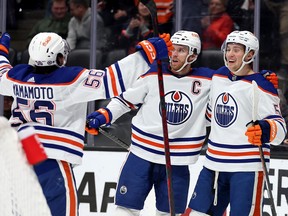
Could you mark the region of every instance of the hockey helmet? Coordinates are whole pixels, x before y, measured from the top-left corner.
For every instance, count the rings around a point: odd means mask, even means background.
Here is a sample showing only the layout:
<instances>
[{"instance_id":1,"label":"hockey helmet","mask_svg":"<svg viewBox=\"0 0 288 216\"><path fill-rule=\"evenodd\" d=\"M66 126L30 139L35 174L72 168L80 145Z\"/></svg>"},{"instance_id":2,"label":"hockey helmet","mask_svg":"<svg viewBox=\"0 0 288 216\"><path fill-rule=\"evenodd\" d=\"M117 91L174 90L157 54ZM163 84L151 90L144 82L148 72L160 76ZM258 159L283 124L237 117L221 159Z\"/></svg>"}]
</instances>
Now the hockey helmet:
<instances>
[{"instance_id":1,"label":"hockey helmet","mask_svg":"<svg viewBox=\"0 0 288 216\"><path fill-rule=\"evenodd\" d=\"M191 31L186 31L183 30L175 32L171 38L171 40L172 44L183 45L185 45L189 47L189 53L190 55L194 53L198 55L200 54L201 50L201 43L199 35L195 32Z\"/></svg>"},{"instance_id":2,"label":"hockey helmet","mask_svg":"<svg viewBox=\"0 0 288 216\"><path fill-rule=\"evenodd\" d=\"M179 45L183 45L188 46L189 50L189 52L186 58L185 62L180 69L179 69L175 72L180 72L186 65L191 64L196 60L201 51L201 43L199 35L195 32L191 31L180 30L173 34L173 35L171 38L171 40L172 44ZM194 57L192 61L188 61L189 57L193 55L194 54L196 54L195 59ZM170 60L171 62L171 57Z\"/></svg>"},{"instance_id":3,"label":"hockey helmet","mask_svg":"<svg viewBox=\"0 0 288 216\"><path fill-rule=\"evenodd\" d=\"M55 33L49 32L42 32L44 33L39 33L33 37L29 45L28 51L30 56L30 63L31 61L34 66L51 66L55 65L59 67L64 66L67 60L67 57L70 51L70 49L68 43L62 37ZM63 65L59 65L57 61L57 57L60 53L64 58L64 63Z\"/></svg>"},{"instance_id":4,"label":"hockey helmet","mask_svg":"<svg viewBox=\"0 0 288 216\"><path fill-rule=\"evenodd\" d=\"M248 64L252 62L255 58L258 53L259 47L259 41L255 35L249 31L233 31L228 35L221 48L224 53L224 60L226 67L227 65L226 54L227 44L229 43L233 43L242 44L245 48L245 53L242 60L242 65L240 69L242 69L245 64ZM247 55L252 49L254 52L254 53L252 57L249 61L246 61L244 60Z\"/></svg>"}]
</instances>

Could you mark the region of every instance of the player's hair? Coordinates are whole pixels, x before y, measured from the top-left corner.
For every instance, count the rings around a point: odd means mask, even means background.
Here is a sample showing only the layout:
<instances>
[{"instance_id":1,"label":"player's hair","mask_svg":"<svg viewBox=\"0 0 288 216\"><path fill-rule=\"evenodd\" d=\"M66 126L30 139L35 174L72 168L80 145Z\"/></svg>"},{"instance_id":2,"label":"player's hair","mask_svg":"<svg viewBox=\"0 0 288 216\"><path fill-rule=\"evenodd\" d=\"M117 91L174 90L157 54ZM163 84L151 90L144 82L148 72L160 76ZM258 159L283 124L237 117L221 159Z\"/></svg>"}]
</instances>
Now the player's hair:
<instances>
[{"instance_id":1,"label":"player's hair","mask_svg":"<svg viewBox=\"0 0 288 216\"><path fill-rule=\"evenodd\" d=\"M59 68L60 67L54 66L47 66L45 67L35 66L34 73L41 74L47 74L51 73Z\"/></svg>"}]
</instances>

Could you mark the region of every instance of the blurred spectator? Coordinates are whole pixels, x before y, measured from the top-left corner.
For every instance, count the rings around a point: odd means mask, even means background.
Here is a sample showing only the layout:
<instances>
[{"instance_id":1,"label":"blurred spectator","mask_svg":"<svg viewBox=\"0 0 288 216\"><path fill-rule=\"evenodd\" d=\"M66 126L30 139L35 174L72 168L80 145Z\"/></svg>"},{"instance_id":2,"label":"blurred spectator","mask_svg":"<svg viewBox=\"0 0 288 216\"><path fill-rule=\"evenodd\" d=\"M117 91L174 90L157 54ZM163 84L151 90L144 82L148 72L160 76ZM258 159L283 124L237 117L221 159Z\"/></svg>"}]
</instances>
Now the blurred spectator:
<instances>
[{"instance_id":1,"label":"blurred spectator","mask_svg":"<svg viewBox=\"0 0 288 216\"><path fill-rule=\"evenodd\" d=\"M90 49L91 23L91 9L89 4L90 0L70 0L69 3L70 8L70 12L73 17L70 20L68 27L68 32L67 41L71 49ZM106 30L104 27L104 23L101 17L97 11L96 17L97 15L97 49L101 50L105 48L107 35L106 34Z\"/></svg>"},{"instance_id":2,"label":"blurred spectator","mask_svg":"<svg viewBox=\"0 0 288 216\"><path fill-rule=\"evenodd\" d=\"M201 38L202 38L202 34L201 21L202 15L206 12L208 8L208 4L205 4L204 0L192 0L194 1L188 0L182 0L182 3L181 8L182 6L181 15L181 25L180 29L197 32L200 37ZM176 16L173 16L174 23L175 25L176 19L175 21ZM179 30L174 27L174 31L178 31ZM186 9L189 8L189 10Z\"/></svg>"},{"instance_id":3,"label":"blurred spectator","mask_svg":"<svg viewBox=\"0 0 288 216\"><path fill-rule=\"evenodd\" d=\"M27 39L27 45L28 45L33 37L37 34L41 32L54 32L61 36L61 37L66 38L68 33L68 25L70 18L70 16L68 12L68 6L66 0L52 0L51 11L51 15L47 17L45 17L41 20L39 20L29 33Z\"/></svg>"},{"instance_id":4,"label":"blurred spectator","mask_svg":"<svg viewBox=\"0 0 288 216\"><path fill-rule=\"evenodd\" d=\"M148 9L145 5L140 2L138 5L138 13L133 17L129 20L127 27L125 27L122 31L121 35L119 39L119 43L121 48L126 48L127 50L127 54L131 54L131 53L135 52L135 46L138 42L153 36L153 29L152 27L150 13Z\"/></svg>"},{"instance_id":5,"label":"blurred spectator","mask_svg":"<svg viewBox=\"0 0 288 216\"><path fill-rule=\"evenodd\" d=\"M254 0L228 0L227 5L226 11L232 19L233 20L237 30L248 30L252 32L253 32L253 26L254 4Z\"/></svg>"},{"instance_id":6,"label":"blurred spectator","mask_svg":"<svg viewBox=\"0 0 288 216\"><path fill-rule=\"evenodd\" d=\"M255 8L254 0L247 0L241 1L237 0L230 0L228 1L227 12L232 18L236 24L237 28L240 30L248 30L252 32L254 31L254 6ZM233 12L237 13L238 10L239 16L236 17L234 13L233 15ZM240 9L238 9L239 6L241 2L243 2Z\"/></svg>"},{"instance_id":7,"label":"blurred spectator","mask_svg":"<svg viewBox=\"0 0 288 216\"><path fill-rule=\"evenodd\" d=\"M158 29L159 27L159 33L168 33L172 34L173 26L173 7L174 5L173 0L154 0L156 5L157 11L158 25L159 23Z\"/></svg>"},{"instance_id":8,"label":"blurred spectator","mask_svg":"<svg viewBox=\"0 0 288 216\"><path fill-rule=\"evenodd\" d=\"M202 40L202 48L205 49L219 49L226 38L227 35L234 30L234 23L230 16L226 13L227 0L210 0L208 8L208 16L206 16L202 18L201 23L203 29Z\"/></svg>"},{"instance_id":9,"label":"blurred spectator","mask_svg":"<svg viewBox=\"0 0 288 216\"><path fill-rule=\"evenodd\" d=\"M137 8L134 0L122 0L118 1L110 0L99 0L98 2L98 6L99 12L104 21L105 25L107 26L111 26L118 22L120 23L120 30L121 28L123 23L127 21L132 16L134 16L137 11Z\"/></svg>"},{"instance_id":10,"label":"blurred spectator","mask_svg":"<svg viewBox=\"0 0 288 216\"><path fill-rule=\"evenodd\" d=\"M266 0L263 2L265 2L267 6L276 16L278 20L277 20L279 24L279 28L278 32L279 32L280 41L278 41L280 50L280 69L278 73L279 79L281 82L279 83L282 90L286 97L287 100L288 96L287 85L288 77L288 0Z\"/></svg>"},{"instance_id":11,"label":"blurred spectator","mask_svg":"<svg viewBox=\"0 0 288 216\"><path fill-rule=\"evenodd\" d=\"M99 0L98 3L97 8L98 6L98 12L102 18L104 23L105 27L109 29L111 37L108 40L107 44L109 47L113 49L118 48L119 44L118 43L118 38L120 37L123 26L124 25L126 24L131 17L135 16L138 10L135 4L134 0L123 0L119 1L111 0Z\"/></svg>"}]
</instances>

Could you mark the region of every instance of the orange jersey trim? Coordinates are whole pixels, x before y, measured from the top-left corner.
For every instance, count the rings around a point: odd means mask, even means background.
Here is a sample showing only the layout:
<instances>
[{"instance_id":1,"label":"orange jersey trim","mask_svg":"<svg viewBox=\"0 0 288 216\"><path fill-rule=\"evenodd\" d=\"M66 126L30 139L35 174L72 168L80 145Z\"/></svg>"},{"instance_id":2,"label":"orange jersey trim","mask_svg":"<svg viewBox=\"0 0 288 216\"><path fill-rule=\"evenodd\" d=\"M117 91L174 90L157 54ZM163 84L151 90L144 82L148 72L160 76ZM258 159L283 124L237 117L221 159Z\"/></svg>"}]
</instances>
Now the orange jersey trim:
<instances>
[{"instance_id":1,"label":"orange jersey trim","mask_svg":"<svg viewBox=\"0 0 288 216\"><path fill-rule=\"evenodd\" d=\"M76 205L77 207L75 191L75 186L73 182L71 169L68 163L66 162L61 161L62 165L64 169L67 181L68 188L69 192L69 201L70 199L69 206L69 216L76 216Z\"/></svg>"},{"instance_id":2,"label":"orange jersey trim","mask_svg":"<svg viewBox=\"0 0 288 216\"><path fill-rule=\"evenodd\" d=\"M64 142L80 148L82 149L84 148L83 144L72 140L66 138L62 138L57 136L47 135L37 133L37 135L40 137L38 138L53 140Z\"/></svg>"},{"instance_id":3,"label":"orange jersey trim","mask_svg":"<svg viewBox=\"0 0 288 216\"><path fill-rule=\"evenodd\" d=\"M235 156L237 157L246 156L256 156L260 155L260 152L258 151L242 152L226 152L210 149L212 148L208 148L208 151L213 154L215 155L228 156L233 156L231 157ZM270 152L264 152L264 155L269 156L270 156Z\"/></svg>"},{"instance_id":4,"label":"orange jersey trim","mask_svg":"<svg viewBox=\"0 0 288 216\"><path fill-rule=\"evenodd\" d=\"M109 73L109 74L111 77L111 81L113 93L115 96L119 95L116 84L116 79L113 71L112 66L110 66L108 67Z\"/></svg>"},{"instance_id":5,"label":"orange jersey trim","mask_svg":"<svg viewBox=\"0 0 288 216\"><path fill-rule=\"evenodd\" d=\"M152 146L160 148L164 148L164 144L160 144L146 139L140 137L134 134L132 134L132 137L137 140ZM182 145L169 145L170 147L170 149L182 149L201 148L203 144L203 142L199 144Z\"/></svg>"}]
</instances>

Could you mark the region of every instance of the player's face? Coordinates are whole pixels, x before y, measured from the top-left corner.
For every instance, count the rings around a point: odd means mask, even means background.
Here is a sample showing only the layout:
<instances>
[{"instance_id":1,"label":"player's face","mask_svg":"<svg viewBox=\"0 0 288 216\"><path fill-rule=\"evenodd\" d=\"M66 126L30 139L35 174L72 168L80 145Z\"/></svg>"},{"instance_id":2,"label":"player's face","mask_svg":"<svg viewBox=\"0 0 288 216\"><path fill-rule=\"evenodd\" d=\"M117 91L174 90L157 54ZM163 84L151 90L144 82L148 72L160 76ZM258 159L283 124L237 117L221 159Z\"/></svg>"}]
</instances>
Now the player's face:
<instances>
[{"instance_id":1,"label":"player's face","mask_svg":"<svg viewBox=\"0 0 288 216\"><path fill-rule=\"evenodd\" d=\"M243 45L239 44L237 44L231 43L227 45L226 52L226 56L225 56L227 61L229 70L232 71L236 71L240 68L242 64L242 60L245 52L244 47Z\"/></svg>"},{"instance_id":2,"label":"player's face","mask_svg":"<svg viewBox=\"0 0 288 216\"><path fill-rule=\"evenodd\" d=\"M187 56L189 53L188 46L180 45L173 44L174 49L173 49L170 61L170 64L172 71L176 71L180 69L185 63Z\"/></svg>"}]
</instances>

